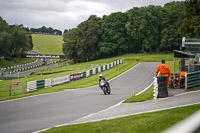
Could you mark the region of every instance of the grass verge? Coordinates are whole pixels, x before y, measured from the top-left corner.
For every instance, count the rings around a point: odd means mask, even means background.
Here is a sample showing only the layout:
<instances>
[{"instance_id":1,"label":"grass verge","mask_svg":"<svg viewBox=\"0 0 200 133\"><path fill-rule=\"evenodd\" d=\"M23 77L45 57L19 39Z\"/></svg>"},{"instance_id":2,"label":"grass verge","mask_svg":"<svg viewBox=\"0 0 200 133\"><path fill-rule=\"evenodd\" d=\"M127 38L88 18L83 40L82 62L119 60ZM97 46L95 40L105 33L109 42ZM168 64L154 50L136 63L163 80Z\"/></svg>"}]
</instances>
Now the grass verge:
<instances>
[{"instance_id":1,"label":"grass verge","mask_svg":"<svg viewBox=\"0 0 200 133\"><path fill-rule=\"evenodd\" d=\"M153 99L153 86L154 88L153 84L150 88L141 94L136 96L133 96L125 100L123 103L129 103L136 102L140 102Z\"/></svg>"},{"instance_id":2,"label":"grass verge","mask_svg":"<svg viewBox=\"0 0 200 133\"><path fill-rule=\"evenodd\" d=\"M32 62L36 60L37 59L31 58L18 58L14 59L14 61L9 61L1 59L0 62L0 68L8 67L13 66L24 64Z\"/></svg>"},{"instance_id":3,"label":"grass verge","mask_svg":"<svg viewBox=\"0 0 200 133\"><path fill-rule=\"evenodd\" d=\"M82 124L71 125L60 127L53 128L49 130L40 133L62 133L66 132L73 133L159 133L165 130L180 121L184 119L195 112L199 110L200 106L200 104L196 104L198 105L193 105L189 106L176 108L167 110L150 113L146 113L137 115L133 115L125 117L108 120L105 120L97 122L93 122Z\"/></svg>"},{"instance_id":4,"label":"grass verge","mask_svg":"<svg viewBox=\"0 0 200 133\"><path fill-rule=\"evenodd\" d=\"M70 65L63 65L63 66L48 70L43 72L39 72L33 75L30 75L25 78L14 80L0 81L0 86L8 86L9 87L10 82L17 81L23 81L26 89L27 85L27 82L30 81L46 79L58 77L67 75L79 72L82 72L91 69L91 67L100 66L111 62L117 59L124 59L124 63L117 66L101 73L109 80L129 69L135 65L137 64L136 59L139 59L140 62L144 62L148 61L153 62L160 62L162 58L163 59L167 59L165 60L169 62L174 59L173 58L173 54L145 54L147 55L141 54L127 54L127 55L97 60L88 62ZM0 101L6 100L19 98L29 96L53 92L62 91L66 89L77 88L82 88L95 85L98 83L98 74L91 76L90 77L75 81L61 85L48 88L41 89L35 92L31 93L27 93L15 96L3 97L2 96L0 92ZM61 71L64 70L71 70L65 72L52 74L48 75L35 75L38 74L49 72L52 72ZM4 90L8 88L3 88L3 89L0 87L0 91Z\"/></svg>"}]
</instances>

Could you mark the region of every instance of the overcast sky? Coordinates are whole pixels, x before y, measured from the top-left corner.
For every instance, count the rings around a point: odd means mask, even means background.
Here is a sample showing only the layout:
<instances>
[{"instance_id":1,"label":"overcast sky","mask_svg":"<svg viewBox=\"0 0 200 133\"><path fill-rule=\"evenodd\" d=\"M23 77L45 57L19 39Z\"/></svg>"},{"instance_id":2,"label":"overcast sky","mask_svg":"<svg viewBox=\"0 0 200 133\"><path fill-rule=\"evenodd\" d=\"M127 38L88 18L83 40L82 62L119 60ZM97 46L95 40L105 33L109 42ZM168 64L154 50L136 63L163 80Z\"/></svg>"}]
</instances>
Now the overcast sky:
<instances>
[{"instance_id":1,"label":"overcast sky","mask_svg":"<svg viewBox=\"0 0 200 133\"><path fill-rule=\"evenodd\" d=\"M118 12L119 11L124 12L134 7L138 7L152 5L159 5L164 6L164 4L173 1L173 0L0 0L0 15L9 25L16 24L22 24L26 27L33 28L39 28L43 26L50 27L64 31L64 29L69 29L76 28L78 24L88 19L89 15L96 15L101 18L103 15L108 15L114 12ZM175 0L176 1L184 1L182 0Z\"/></svg>"}]
</instances>

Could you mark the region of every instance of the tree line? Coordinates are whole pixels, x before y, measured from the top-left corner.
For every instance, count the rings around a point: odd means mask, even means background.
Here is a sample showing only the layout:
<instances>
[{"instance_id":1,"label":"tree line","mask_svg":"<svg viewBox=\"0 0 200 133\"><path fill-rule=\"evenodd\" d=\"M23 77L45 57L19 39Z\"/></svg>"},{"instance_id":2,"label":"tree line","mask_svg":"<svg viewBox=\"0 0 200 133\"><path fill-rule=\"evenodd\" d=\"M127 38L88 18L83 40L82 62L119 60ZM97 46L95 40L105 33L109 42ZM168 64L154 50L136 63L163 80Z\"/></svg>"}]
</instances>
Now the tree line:
<instances>
[{"instance_id":1,"label":"tree line","mask_svg":"<svg viewBox=\"0 0 200 133\"><path fill-rule=\"evenodd\" d=\"M8 24L0 15L0 59L11 59L11 55L14 54L24 54L26 53L33 48L32 38L31 34L27 32L27 29L22 26L24 25L8 25Z\"/></svg>"},{"instance_id":2,"label":"tree line","mask_svg":"<svg viewBox=\"0 0 200 133\"><path fill-rule=\"evenodd\" d=\"M30 28L30 32L33 33L42 33L56 35L62 35L62 31L55 29L54 29L50 27L48 28L44 26L40 27L42 28Z\"/></svg>"},{"instance_id":3,"label":"tree line","mask_svg":"<svg viewBox=\"0 0 200 133\"><path fill-rule=\"evenodd\" d=\"M76 28L69 30L65 30L63 37L63 52L68 58L72 59L76 62L83 62L89 60L93 60L98 58L105 57L120 55L127 53L160 52L168 52L177 49L181 46L181 41L183 36L190 37L200 37L200 22L199 18L200 14L200 2L197 0L187 0L184 2L171 2L164 5L164 7L151 5L146 7L135 7L131 9L124 13L120 12L113 13L107 16L106 15L100 18L95 15L91 15L87 20L79 24Z\"/></svg>"}]
</instances>

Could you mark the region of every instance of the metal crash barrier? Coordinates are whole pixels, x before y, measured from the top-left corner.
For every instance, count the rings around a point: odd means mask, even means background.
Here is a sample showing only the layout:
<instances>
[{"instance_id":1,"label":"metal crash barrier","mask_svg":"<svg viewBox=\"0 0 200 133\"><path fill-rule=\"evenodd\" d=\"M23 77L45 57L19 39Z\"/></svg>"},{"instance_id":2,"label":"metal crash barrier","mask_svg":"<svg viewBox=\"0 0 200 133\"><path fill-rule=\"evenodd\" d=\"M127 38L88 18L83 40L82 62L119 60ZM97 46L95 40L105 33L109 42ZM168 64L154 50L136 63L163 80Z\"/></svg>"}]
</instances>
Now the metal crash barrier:
<instances>
[{"instance_id":1,"label":"metal crash barrier","mask_svg":"<svg viewBox=\"0 0 200 133\"><path fill-rule=\"evenodd\" d=\"M200 86L200 71L196 71L194 72L188 73L186 74L185 83L185 89L187 90L189 88Z\"/></svg>"}]
</instances>

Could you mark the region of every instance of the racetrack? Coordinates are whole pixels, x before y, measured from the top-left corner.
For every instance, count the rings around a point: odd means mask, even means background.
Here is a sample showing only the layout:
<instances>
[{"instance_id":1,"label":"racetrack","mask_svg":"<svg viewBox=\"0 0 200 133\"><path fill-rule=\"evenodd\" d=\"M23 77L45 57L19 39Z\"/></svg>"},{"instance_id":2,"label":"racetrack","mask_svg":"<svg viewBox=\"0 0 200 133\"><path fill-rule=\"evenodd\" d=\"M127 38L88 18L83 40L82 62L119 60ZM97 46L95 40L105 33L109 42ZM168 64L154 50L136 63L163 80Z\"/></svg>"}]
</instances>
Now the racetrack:
<instances>
[{"instance_id":1,"label":"racetrack","mask_svg":"<svg viewBox=\"0 0 200 133\"><path fill-rule=\"evenodd\" d=\"M136 94L140 92L152 83L156 68L159 63L140 63L140 64L131 69L127 72L121 75L110 81L111 91L111 95L103 95L103 93L98 86L80 89L68 90L61 92L46 94L15 100L0 102L0 132L5 133L11 133L31 132L54 126L70 122L78 119L84 116L94 113L112 106L131 96L133 88Z\"/></svg>"}]
</instances>

